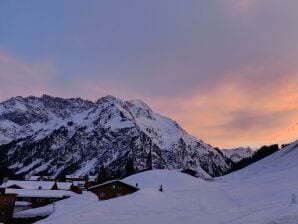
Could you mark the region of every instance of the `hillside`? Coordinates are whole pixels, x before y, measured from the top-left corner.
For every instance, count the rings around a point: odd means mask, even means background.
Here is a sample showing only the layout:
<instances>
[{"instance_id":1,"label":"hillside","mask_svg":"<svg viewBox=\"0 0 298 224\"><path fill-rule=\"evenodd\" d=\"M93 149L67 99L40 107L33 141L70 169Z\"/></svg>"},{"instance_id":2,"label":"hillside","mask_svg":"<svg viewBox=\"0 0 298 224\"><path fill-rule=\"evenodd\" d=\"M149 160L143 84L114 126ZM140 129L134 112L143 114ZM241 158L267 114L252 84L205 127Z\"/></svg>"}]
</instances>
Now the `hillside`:
<instances>
[{"instance_id":1,"label":"hillside","mask_svg":"<svg viewBox=\"0 0 298 224\"><path fill-rule=\"evenodd\" d=\"M208 224L245 224L249 223L260 224L289 224L298 223L298 205L291 195L298 195L298 181L297 177L298 169L298 147L297 142L240 171L216 179L212 182L199 179L173 171L160 170L148 171L128 177L123 181L134 185L137 181L141 190L133 194L106 201L100 201L94 200L91 193L62 201L56 204L57 211L46 219L37 223L42 224L51 224L74 223L95 224L99 223L116 224L140 223L145 224L153 223L162 224L166 223L179 224L187 222L187 224L203 223ZM161 183L163 186L164 192L157 191Z\"/></svg>"}]
</instances>

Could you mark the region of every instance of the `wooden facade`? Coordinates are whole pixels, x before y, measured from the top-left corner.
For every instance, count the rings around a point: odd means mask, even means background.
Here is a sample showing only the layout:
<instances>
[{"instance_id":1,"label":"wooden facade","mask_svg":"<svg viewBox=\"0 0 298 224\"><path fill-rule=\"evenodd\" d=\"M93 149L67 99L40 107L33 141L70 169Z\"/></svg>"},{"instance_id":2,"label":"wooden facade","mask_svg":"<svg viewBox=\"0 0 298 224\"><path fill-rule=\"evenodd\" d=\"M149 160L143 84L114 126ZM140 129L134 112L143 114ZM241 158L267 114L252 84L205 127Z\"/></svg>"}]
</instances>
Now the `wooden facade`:
<instances>
[{"instance_id":1,"label":"wooden facade","mask_svg":"<svg viewBox=\"0 0 298 224\"><path fill-rule=\"evenodd\" d=\"M122 182L118 180L114 181L109 182L94 186L88 189L88 191L90 191L95 194L96 194L99 200L106 200L122 196L130 194L135 192L139 189L138 188Z\"/></svg>"},{"instance_id":2,"label":"wooden facade","mask_svg":"<svg viewBox=\"0 0 298 224\"><path fill-rule=\"evenodd\" d=\"M12 222L14 208L16 199L16 195L14 194L0 194L0 223L9 224L13 223Z\"/></svg>"},{"instance_id":3,"label":"wooden facade","mask_svg":"<svg viewBox=\"0 0 298 224\"><path fill-rule=\"evenodd\" d=\"M22 201L30 203L32 208L35 208L44 206L64 199L69 198L68 196L62 197L40 197L42 196L36 197L27 197L17 196L17 201Z\"/></svg>"}]
</instances>

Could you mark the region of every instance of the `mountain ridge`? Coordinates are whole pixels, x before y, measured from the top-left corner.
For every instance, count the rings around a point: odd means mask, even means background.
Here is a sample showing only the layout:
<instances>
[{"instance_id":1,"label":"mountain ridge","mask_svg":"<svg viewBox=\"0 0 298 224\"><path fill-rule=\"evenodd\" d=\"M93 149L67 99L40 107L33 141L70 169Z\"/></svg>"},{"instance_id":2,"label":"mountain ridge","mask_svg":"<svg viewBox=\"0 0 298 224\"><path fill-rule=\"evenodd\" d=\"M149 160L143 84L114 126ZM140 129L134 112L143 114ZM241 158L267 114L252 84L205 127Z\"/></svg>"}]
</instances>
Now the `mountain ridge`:
<instances>
[{"instance_id":1,"label":"mountain ridge","mask_svg":"<svg viewBox=\"0 0 298 224\"><path fill-rule=\"evenodd\" d=\"M133 100L125 101L109 95L101 98L94 102L77 98L64 99L47 95L40 97L15 97L0 103L0 159L6 159L10 167L20 174L32 175L44 172L55 176L65 174L95 174L102 165L112 172L117 172L124 167L128 159L132 159L137 170L152 168L179 169L192 169L196 171L198 176L206 178L223 174L230 167L230 161L214 148L200 140L190 135L174 121L153 111L147 104L140 100Z\"/></svg>"}]
</instances>

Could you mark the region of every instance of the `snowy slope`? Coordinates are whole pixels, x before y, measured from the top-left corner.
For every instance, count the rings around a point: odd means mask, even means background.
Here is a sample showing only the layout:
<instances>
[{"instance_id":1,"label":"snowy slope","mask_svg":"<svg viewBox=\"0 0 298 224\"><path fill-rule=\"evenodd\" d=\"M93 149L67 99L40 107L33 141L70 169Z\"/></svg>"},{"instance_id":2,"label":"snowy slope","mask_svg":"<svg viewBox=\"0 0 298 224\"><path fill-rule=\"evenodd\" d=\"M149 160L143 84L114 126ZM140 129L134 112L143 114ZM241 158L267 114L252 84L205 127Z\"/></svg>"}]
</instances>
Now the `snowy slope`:
<instances>
[{"instance_id":1,"label":"snowy slope","mask_svg":"<svg viewBox=\"0 0 298 224\"><path fill-rule=\"evenodd\" d=\"M298 148L296 143L250 166L239 171L223 177L217 178L212 183L173 171L157 170L145 172L126 178L125 182L132 184L139 183L140 190L134 194L106 201L98 201L88 198L86 194L80 198L80 196L63 201L57 203L57 210L48 218L39 222L39 224L51 224L74 223L95 224L102 223L109 224L150 223L163 224L167 223L176 224L186 223L191 224L199 223L210 224L245 224L249 223L260 224L289 224L298 223L298 203L292 200L293 195L298 195L298 180L297 176L298 170ZM158 188L162 183L164 191L159 193Z\"/></svg>"},{"instance_id":2,"label":"snowy slope","mask_svg":"<svg viewBox=\"0 0 298 224\"><path fill-rule=\"evenodd\" d=\"M140 100L123 101L112 96L106 96L94 102L86 101L78 98L74 99L63 99L45 95L41 97L19 97L13 98L0 104L0 160L8 158L10 168L14 169L18 174L36 175L41 172L51 175L65 174L90 175L96 174L101 165L105 165L110 172L116 172L124 168L128 159L133 159L136 169L154 168L179 170L189 168L197 171L198 175L205 178L221 175L229 168L229 161L219 152L209 145L195 138L184 131L175 121L154 112L150 107Z\"/></svg>"},{"instance_id":3,"label":"snowy slope","mask_svg":"<svg viewBox=\"0 0 298 224\"><path fill-rule=\"evenodd\" d=\"M252 164L244 169L240 170L237 172L230 173L229 175L225 176L225 179L240 179L253 178L268 175L279 173L286 172L297 169L298 165L298 140L288 146L259 161Z\"/></svg>"},{"instance_id":4,"label":"snowy slope","mask_svg":"<svg viewBox=\"0 0 298 224\"><path fill-rule=\"evenodd\" d=\"M239 162L241 159L246 158L252 157L254 155L254 151L249 147L246 148L242 147L238 147L240 148L230 149L221 149L221 150L225 157L229 158L230 159L234 162Z\"/></svg>"}]
</instances>

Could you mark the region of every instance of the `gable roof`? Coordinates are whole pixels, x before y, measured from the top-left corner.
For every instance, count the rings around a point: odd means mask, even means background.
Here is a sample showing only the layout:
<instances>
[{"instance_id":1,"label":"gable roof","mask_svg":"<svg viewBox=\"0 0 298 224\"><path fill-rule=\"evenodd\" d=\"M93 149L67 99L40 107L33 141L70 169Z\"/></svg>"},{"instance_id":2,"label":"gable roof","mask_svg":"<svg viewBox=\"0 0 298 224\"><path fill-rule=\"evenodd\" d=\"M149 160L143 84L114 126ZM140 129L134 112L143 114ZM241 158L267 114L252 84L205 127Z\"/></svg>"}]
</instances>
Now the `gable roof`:
<instances>
[{"instance_id":1,"label":"gable roof","mask_svg":"<svg viewBox=\"0 0 298 224\"><path fill-rule=\"evenodd\" d=\"M28 181L33 181L46 180L51 181L49 180L54 180L55 178L51 176L38 176L34 175L30 177L29 177Z\"/></svg>"},{"instance_id":2,"label":"gable roof","mask_svg":"<svg viewBox=\"0 0 298 224\"><path fill-rule=\"evenodd\" d=\"M72 188L73 184L70 182L56 182L57 186L57 189L60 190L70 190Z\"/></svg>"},{"instance_id":3,"label":"gable roof","mask_svg":"<svg viewBox=\"0 0 298 224\"><path fill-rule=\"evenodd\" d=\"M39 189L46 190L50 190L54 188L56 184L55 182L51 181L26 181L12 180L8 180L8 182L7 183L3 183L0 187L7 188L14 187L18 187L22 189L41 190Z\"/></svg>"},{"instance_id":4,"label":"gable roof","mask_svg":"<svg viewBox=\"0 0 298 224\"><path fill-rule=\"evenodd\" d=\"M88 191L93 189L101 187L107 185L118 182L119 183L123 184L124 185L128 186L137 190L140 190L136 187L126 183L119 180L111 180L113 181L109 181L101 184L95 185L89 188L88 187Z\"/></svg>"},{"instance_id":5,"label":"gable roof","mask_svg":"<svg viewBox=\"0 0 298 224\"><path fill-rule=\"evenodd\" d=\"M38 181L39 180L41 176L32 176L27 180L32 181Z\"/></svg>"},{"instance_id":6,"label":"gable roof","mask_svg":"<svg viewBox=\"0 0 298 224\"><path fill-rule=\"evenodd\" d=\"M17 194L17 197L23 197L42 198L61 198L68 197L76 195L77 194L71 191L59 190L37 190L19 189L11 189L7 188L5 192L6 193L10 193Z\"/></svg>"}]
</instances>

